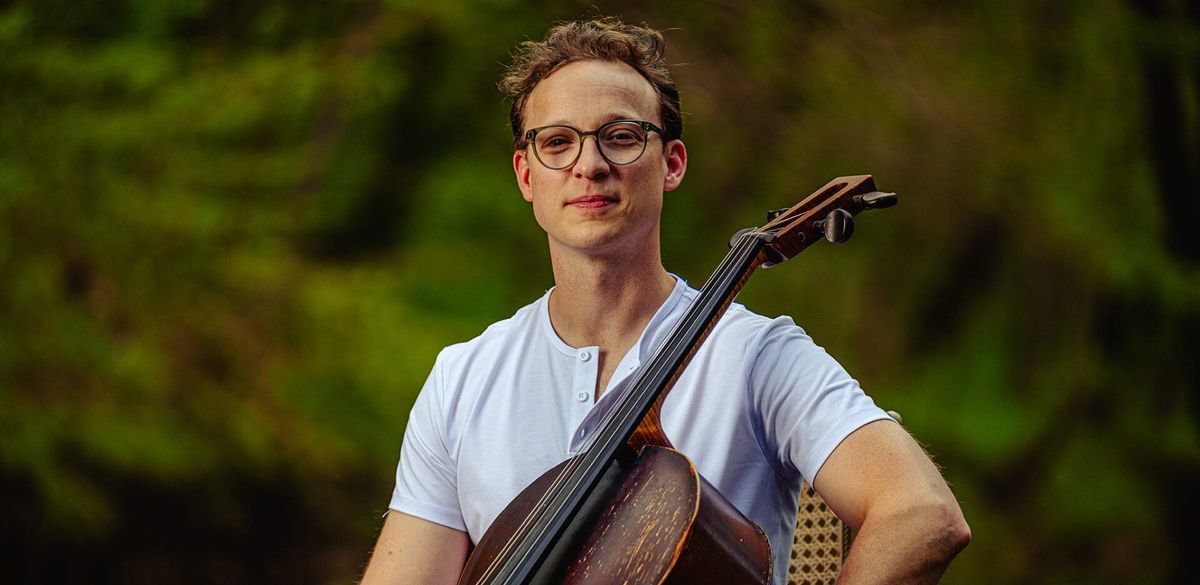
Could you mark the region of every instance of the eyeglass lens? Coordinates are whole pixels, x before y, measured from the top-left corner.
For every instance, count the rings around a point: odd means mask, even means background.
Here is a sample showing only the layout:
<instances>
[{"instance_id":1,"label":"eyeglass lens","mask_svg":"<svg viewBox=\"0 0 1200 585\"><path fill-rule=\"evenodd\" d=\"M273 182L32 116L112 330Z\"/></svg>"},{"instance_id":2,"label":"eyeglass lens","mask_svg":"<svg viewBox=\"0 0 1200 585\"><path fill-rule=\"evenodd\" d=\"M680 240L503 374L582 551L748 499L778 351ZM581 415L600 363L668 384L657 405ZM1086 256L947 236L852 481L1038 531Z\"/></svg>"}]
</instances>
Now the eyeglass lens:
<instances>
[{"instance_id":1,"label":"eyeglass lens","mask_svg":"<svg viewBox=\"0 0 1200 585\"><path fill-rule=\"evenodd\" d=\"M605 125L596 131L597 144L602 155L611 163L620 165L632 163L640 157L644 151L646 143L646 133L638 122L617 122ZM582 151L583 138L580 132L568 126L549 126L538 130L533 142L535 153L542 163L552 169L562 169L574 163Z\"/></svg>"}]
</instances>

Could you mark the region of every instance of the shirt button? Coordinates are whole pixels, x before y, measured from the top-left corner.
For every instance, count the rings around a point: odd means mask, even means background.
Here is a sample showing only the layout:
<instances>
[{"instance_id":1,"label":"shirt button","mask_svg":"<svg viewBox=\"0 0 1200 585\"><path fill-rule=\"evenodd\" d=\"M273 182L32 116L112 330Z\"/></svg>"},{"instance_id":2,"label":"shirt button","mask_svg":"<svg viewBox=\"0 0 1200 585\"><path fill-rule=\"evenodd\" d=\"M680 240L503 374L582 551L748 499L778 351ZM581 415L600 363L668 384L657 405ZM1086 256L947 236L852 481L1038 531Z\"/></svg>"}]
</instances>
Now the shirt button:
<instances>
[{"instance_id":1,"label":"shirt button","mask_svg":"<svg viewBox=\"0 0 1200 585\"><path fill-rule=\"evenodd\" d=\"M576 396L577 400L581 402L585 402L586 401L588 396L586 392L579 392Z\"/></svg>"},{"instance_id":2,"label":"shirt button","mask_svg":"<svg viewBox=\"0 0 1200 585\"><path fill-rule=\"evenodd\" d=\"M581 351L578 356L580 360L581 361L585 362L590 360L591 356L590 352L585 351Z\"/></svg>"}]
</instances>

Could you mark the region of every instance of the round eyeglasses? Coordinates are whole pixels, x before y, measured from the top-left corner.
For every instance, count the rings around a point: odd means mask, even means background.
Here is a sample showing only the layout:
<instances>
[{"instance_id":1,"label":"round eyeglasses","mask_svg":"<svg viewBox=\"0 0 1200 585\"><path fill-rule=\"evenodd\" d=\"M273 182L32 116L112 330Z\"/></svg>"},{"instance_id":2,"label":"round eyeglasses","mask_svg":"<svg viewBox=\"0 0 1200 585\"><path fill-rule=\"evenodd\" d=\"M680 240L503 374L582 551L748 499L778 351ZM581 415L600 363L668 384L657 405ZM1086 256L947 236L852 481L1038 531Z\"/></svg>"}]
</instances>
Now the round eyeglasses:
<instances>
[{"instance_id":1,"label":"round eyeglasses","mask_svg":"<svg viewBox=\"0 0 1200 585\"><path fill-rule=\"evenodd\" d=\"M552 170L560 170L572 166L581 155L585 136L594 136L600 153L605 160L614 165L627 165L639 159L645 151L650 131L662 134L662 130L651 122L631 120L618 120L604 124L594 131L584 132L568 125L550 125L528 130L524 137L526 144L531 144L536 158L546 167Z\"/></svg>"}]
</instances>

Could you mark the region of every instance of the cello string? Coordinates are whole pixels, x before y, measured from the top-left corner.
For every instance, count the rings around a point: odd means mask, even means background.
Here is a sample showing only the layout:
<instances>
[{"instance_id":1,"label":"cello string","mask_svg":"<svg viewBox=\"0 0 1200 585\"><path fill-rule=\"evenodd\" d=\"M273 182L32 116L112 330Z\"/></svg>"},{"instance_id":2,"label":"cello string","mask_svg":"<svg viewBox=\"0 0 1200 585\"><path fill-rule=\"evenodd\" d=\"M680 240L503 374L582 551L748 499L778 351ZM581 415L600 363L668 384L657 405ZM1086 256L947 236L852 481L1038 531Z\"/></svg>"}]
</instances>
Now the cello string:
<instances>
[{"instance_id":1,"label":"cello string","mask_svg":"<svg viewBox=\"0 0 1200 585\"><path fill-rule=\"evenodd\" d=\"M599 432L592 436L588 453L592 454L591 459L584 459L579 462L594 465L607 465L607 461L600 461L600 454L606 453L605 449L596 450L597 443L612 443L621 438L623 426L616 421L623 421L631 426L640 409L637 404L644 404L657 389L651 382L660 377L663 372L669 370L679 353L688 347L687 337L682 335L705 320L713 305L722 302L721 296L713 298L713 290L730 286L730 279L739 275L747 258L747 254L754 243L753 239L740 245L718 268L686 317L659 346L666 345L665 349L656 349L655 354L659 358L638 378L626 399L607 414Z\"/></svg>"},{"instance_id":2,"label":"cello string","mask_svg":"<svg viewBox=\"0 0 1200 585\"><path fill-rule=\"evenodd\" d=\"M500 552L495 556L484 574L484 578L490 578L500 569L499 565L520 542L525 542L533 526L546 516L553 501L563 499L564 485L585 462L585 455L575 459L557 475L550 488L544 491L538 501L505 543ZM608 428L618 411L614 409L607 412L599 428L602 430ZM656 356L663 345L672 339L668 335L655 350ZM647 377L643 373L635 382L634 390ZM727 261L717 268L717 273L725 272ZM587 445L594 446L598 433L593 435ZM583 482L581 477L570 483L575 487ZM555 510L555 515L564 507L566 503L560 503ZM544 538L548 527L544 527L538 539ZM632 389L631 394L627 399L633 399L636 395ZM522 563L528 556L528 552L522 556Z\"/></svg>"},{"instance_id":3,"label":"cello string","mask_svg":"<svg viewBox=\"0 0 1200 585\"><path fill-rule=\"evenodd\" d=\"M649 384L670 369L681 351L688 349L690 335L684 335L706 321L714 306L724 302L724 295L713 296L713 290L730 288L732 279L742 274L750 257L748 253L756 242L754 237L740 244L734 252L730 253L706 285L684 320L673 329L668 346L656 355L660 356L638 379L632 394L606 417L606 428L595 435L586 458L579 463L587 466L583 473L574 473L571 489L556 495L557 508L550 518L551 524L541 523L541 539L551 529L554 517L570 504L569 497L592 473L598 473L597 466L608 465L606 454L623 435L619 431L628 427L617 425L614 421L622 420L631 427L640 409L636 404L645 404L660 384ZM523 563L532 551L527 548L522 558ZM596 443L607 443L606 448L596 449Z\"/></svg>"},{"instance_id":4,"label":"cello string","mask_svg":"<svg viewBox=\"0 0 1200 585\"><path fill-rule=\"evenodd\" d=\"M724 273L731 271L740 271L744 260L741 256L749 251L749 246L742 246L740 241L738 247L726 257L731 259L732 266L720 265L714 275L699 294L695 302L685 317L655 349L651 355L657 357L676 353L684 340L675 336L677 332L682 332L692 327L697 320L702 320L707 311L703 310L694 313L693 309L706 303L712 305L712 298L708 291L727 283L729 277L737 276L736 272L729 274ZM629 392L629 398L623 404L627 405L636 402L633 398L634 393L641 392L645 393L654 390L641 388L643 383L654 377L665 368L669 367L670 359L664 359L659 363L652 363L644 375L640 375ZM596 427L602 429L610 428L612 418L623 414L624 410L615 407L607 413L601 424ZM592 446L602 438L602 433L595 433L588 446ZM672 343L677 347L666 351L660 351L667 343ZM753 237L749 244L755 243Z\"/></svg>"},{"instance_id":5,"label":"cello string","mask_svg":"<svg viewBox=\"0 0 1200 585\"><path fill-rule=\"evenodd\" d=\"M547 509L553 500L563 499L561 494L574 490L583 478L575 478L571 490L567 490L563 486L580 467L587 463L587 456L595 445L597 437L613 425L613 421L620 412L620 408L613 408L606 413L597 427L601 432L594 434L580 450L581 455L572 459L570 463L557 475L549 488L545 490L526 516L509 537L500 551L493 559L478 582L483 582L492 577L492 573L499 571L499 564L505 561L507 553L520 543L526 541L529 532L547 513ZM731 259L743 253L747 243L744 237L739 239L735 249L726 255L693 304L693 308L703 303L706 292L713 288L713 283L724 279L724 273L730 269ZM634 400L639 386L654 378L643 371L636 378L626 400ZM668 335L654 349L652 356L660 356L664 346L673 342L677 347L681 341L673 339L674 335ZM687 314L684 319L670 332L686 331ZM659 370L665 367L663 359L648 365ZM554 513L557 514L565 504L559 504ZM543 537L547 528L543 528L539 539Z\"/></svg>"},{"instance_id":6,"label":"cello string","mask_svg":"<svg viewBox=\"0 0 1200 585\"><path fill-rule=\"evenodd\" d=\"M616 420L629 421L635 413L629 405L643 402L654 389L644 387L675 360L660 357L678 353L684 341L674 334L685 332L694 327L697 321L703 320L712 304L711 290L729 285L729 278L740 274L748 258L742 258L757 241L751 234L743 234L731 252L726 256L700 293L685 317L655 349L651 355L660 358L634 380L634 384L626 400L605 415L597 427L601 432L594 434L580 450L585 452L561 471L517 529L506 542L500 553L494 558L484 576L490 578L509 551L523 542L529 543L528 535L537 524L545 522L548 509L555 500L562 500L564 494L573 493L585 477L575 477L576 471L585 465L592 468L600 461L588 461L590 453L596 459L595 444L602 442L611 443L613 435L624 425L616 425ZM550 518L557 516L569 502L560 502ZM543 526L536 541L544 538L551 526ZM526 549L519 562L524 563L531 551ZM563 488L566 482L574 484L570 490ZM664 348L668 343L675 347ZM718 295L719 302L725 300Z\"/></svg>"},{"instance_id":7,"label":"cello string","mask_svg":"<svg viewBox=\"0 0 1200 585\"><path fill-rule=\"evenodd\" d=\"M664 369L668 367L671 360L661 358L662 356L677 353L684 340L675 336L676 333L686 331L697 320L702 318L705 311L693 314L693 309L704 304L706 291L701 291L686 315L655 348L651 353L652 357L659 359L648 364L648 368L641 373L633 381L624 401L608 411L597 426L598 432L592 435L586 445L589 451L608 433L613 433L614 421L635 402L638 394L653 391L653 388L645 388L645 385ZM744 246L740 245L726 257L732 261L722 263L709 281L723 280L732 275L724 274L737 267L739 256L747 251ZM671 344L677 347L671 348L663 347ZM706 289L713 288L706 285Z\"/></svg>"}]
</instances>

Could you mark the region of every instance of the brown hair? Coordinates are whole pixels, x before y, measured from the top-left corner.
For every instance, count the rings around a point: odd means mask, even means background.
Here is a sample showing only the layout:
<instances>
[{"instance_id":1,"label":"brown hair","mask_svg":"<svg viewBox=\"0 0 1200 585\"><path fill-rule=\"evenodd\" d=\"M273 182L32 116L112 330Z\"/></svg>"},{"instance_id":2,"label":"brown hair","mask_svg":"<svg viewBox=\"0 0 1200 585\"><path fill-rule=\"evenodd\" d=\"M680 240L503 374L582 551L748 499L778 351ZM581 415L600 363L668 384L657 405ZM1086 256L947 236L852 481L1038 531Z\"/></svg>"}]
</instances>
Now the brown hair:
<instances>
[{"instance_id":1,"label":"brown hair","mask_svg":"<svg viewBox=\"0 0 1200 585\"><path fill-rule=\"evenodd\" d=\"M654 89L658 98L664 141L680 138L682 133L679 94L665 62L665 42L660 32L645 26L626 25L615 17L602 17L584 21L560 22L550 29L543 41L525 41L519 45L498 85L501 91L514 98L510 114L514 149L518 150L525 147L523 134L524 110L528 98L537 84L561 67L572 62L587 60L613 61L628 64L646 79Z\"/></svg>"}]
</instances>

